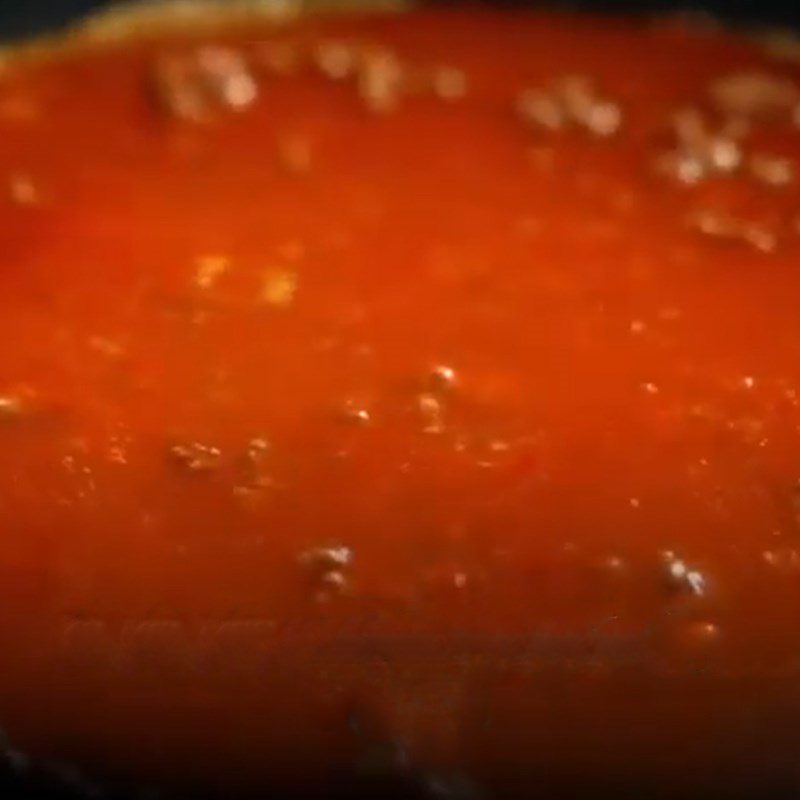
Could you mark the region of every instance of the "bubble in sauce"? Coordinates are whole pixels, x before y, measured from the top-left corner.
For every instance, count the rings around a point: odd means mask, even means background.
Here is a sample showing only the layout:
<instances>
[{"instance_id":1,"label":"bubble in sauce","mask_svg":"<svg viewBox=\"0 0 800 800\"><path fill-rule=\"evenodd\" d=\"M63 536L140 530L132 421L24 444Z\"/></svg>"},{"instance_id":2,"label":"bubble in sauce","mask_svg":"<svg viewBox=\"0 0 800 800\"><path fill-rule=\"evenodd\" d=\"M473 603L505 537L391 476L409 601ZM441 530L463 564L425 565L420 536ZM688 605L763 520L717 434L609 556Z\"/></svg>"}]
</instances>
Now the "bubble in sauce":
<instances>
[{"instance_id":1,"label":"bubble in sauce","mask_svg":"<svg viewBox=\"0 0 800 800\"><path fill-rule=\"evenodd\" d=\"M687 647L694 648L704 648L713 645L719 641L721 637L721 632L719 627L715 622L700 620L695 620L683 624L677 632L677 638L680 643Z\"/></svg>"},{"instance_id":2,"label":"bubble in sauce","mask_svg":"<svg viewBox=\"0 0 800 800\"><path fill-rule=\"evenodd\" d=\"M592 133L601 137L609 137L613 135L620 129L622 122L622 113L620 107L615 103L607 101L603 101L594 103L587 111L585 115L584 122L585 127Z\"/></svg>"},{"instance_id":3,"label":"bubble in sauce","mask_svg":"<svg viewBox=\"0 0 800 800\"><path fill-rule=\"evenodd\" d=\"M264 273L259 300L274 307L283 308L290 306L293 302L299 286L299 279L295 271L282 267L271 267Z\"/></svg>"},{"instance_id":4,"label":"bubble in sauce","mask_svg":"<svg viewBox=\"0 0 800 800\"><path fill-rule=\"evenodd\" d=\"M346 43L337 41L326 41L318 44L314 51L314 62L320 72L332 80L339 81L346 79L354 75L358 65L358 52L354 47Z\"/></svg>"},{"instance_id":5,"label":"bubble in sauce","mask_svg":"<svg viewBox=\"0 0 800 800\"><path fill-rule=\"evenodd\" d=\"M641 320L637 319L631 321L629 325L629 329L631 333L636 335L644 333L646 330L646 323Z\"/></svg>"},{"instance_id":6,"label":"bubble in sauce","mask_svg":"<svg viewBox=\"0 0 800 800\"><path fill-rule=\"evenodd\" d=\"M310 567L322 569L326 571L336 569L348 567L352 564L354 557L352 549L348 546L339 544L339 545L323 547L316 547L305 550L299 555L299 560L301 564Z\"/></svg>"},{"instance_id":7,"label":"bubble in sauce","mask_svg":"<svg viewBox=\"0 0 800 800\"><path fill-rule=\"evenodd\" d=\"M273 485L272 479L267 470L272 448L269 440L264 437L255 437L250 440L245 449L243 457L240 461L239 478L240 483L234 489L234 494L245 502L253 500L252 493Z\"/></svg>"},{"instance_id":8,"label":"bubble in sauce","mask_svg":"<svg viewBox=\"0 0 800 800\"><path fill-rule=\"evenodd\" d=\"M342 423L346 423L358 427L365 427L371 424L373 420L373 416L371 411L367 404L361 399L348 399L338 408L338 418Z\"/></svg>"},{"instance_id":9,"label":"bubble in sauce","mask_svg":"<svg viewBox=\"0 0 800 800\"><path fill-rule=\"evenodd\" d=\"M13 203L19 206L33 206L38 205L41 201L41 195L39 189L30 176L24 173L15 173L10 176L8 184L9 195Z\"/></svg>"},{"instance_id":10,"label":"bubble in sauce","mask_svg":"<svg viewBox=\"0 0 800 800\"><path fill-rule=\"evenodd\" d=\"M671 551L665 551L662 555L666 571L666 575L671 586L688 591L695 595L701 596L707 593L707 582L705 576L698 570L689 566L684 560L679 558Z\"/></svg>"},{"instance_id":11,"label":"bubble in sauce","mask_svg":"<svg viewBox=\"0 0 800 800\"><path fill-rule=\"evenodd\" d=\"M456 371L450 366L443 364L438 364L431 369L429 375L429 382L433 390L452 390L457 384L458 380Z\"/></svg>"},{"instance_id":12,"label":"bubble in sauce","mask_svg":"<svg viewBox=\"0 0 800 800\"><path fill-rule=\"evenodd\" d=\"M463 589L467 587L469 582L469 576L464 572L460 571L456 571L453 575L453 584L455 588L459 589Z\"/></svg>"},{"instance_id":13,"label":"bubble in sauce","mask_svg":"<svg viewBox=\"0 0 800 800\"><path fill-rule=\"evenodd\" d=\"M605 557L600 560L600 566L603 572L611 576L621 576L627 572L628 568L628 564L625 559L618 555L613 554Z\"/></svg>"},{"instance_id":14,"label":"bubble in sauce","mask_svg":"<svg viewBox=\"0 0 800 800\"><path fill-rule=\"evenodd\" d=\"M219 111L226 110L237 112L249 108L258 98L258 86L244 57L236 50L219 46L206 46L189 53L173 53L160 56L153 67L153 82L158 100L169 115L179 120L196 123L206 122Z\"/></svg>"},{"instance_id":15,"label":"bubble in sauce","mask_svg":"<svg viewBox=\"0 0 800 800\"><path fill-rule=\"evenodd\" d=\"M537 126L550 131L559 131L566 125L565 115L556 99L546 92L532 89L527 89L519 94L516 101L516 108L519 115L525 123Z\"/></svg>"},{"instance_id":16,"label":"bubble in sauce","mask_svg":"<svg viewBox=\"0 0 800 800\"><path fill-rule=\"evenodd\" d=\"M793 548L780 548L772 550L765 550L762 554L763 561L771 568L784 573L796 573L800 572L800 551Z\"/></svg>"},{"instance_id":17,"label":"bubble in sauce","mask_svg":"<svg viewBox=\"0 0 800 800\"><path fill-rule=\"evenodd\" d=\"M227 256L221 255L208 255L197 258L195 274L194 273L193 282L196 287L203 290L207 290L212 288L220 277L230 268L230 260Z\"/></svg>"},{"instance_id":18,"label":"bubble in sauce","mask_svg":"<svg viewBox=\"0 0 800 800\"><path fill-rule=\"evenodd\" d=\"M339 593L344 592L348 587L349 583L344 573L338 570L331 570L323 573L319 579L320 586L323 591L331 591Z\"/></svg>"},{"instance_id":19,"label":"bubble in sauce","mask_svg":"<svg viewBox=\"0 0 800 800\"><path fill-rule=\"evenodd\" d=\"M623 117L621 106L600 94L591 78L581 75L567 75L554 82L548 89L529 88L524 90L516 97L516 110L526 124L556 132L568 126L576 126L597 137L607 138L616 134L622 126Z\"/></svg>"},{"instance_id":20,"label":"bubble in sauce","mask_svg":"<svg viewBox=\"0 0 800 800\"><path fill-rule=\"evenodd\" d=\"M21 397L14 395L0 395L0 421L5 420L12 420L21 416L24 410L24 404Z\"/></svg>"},{"instance_id":21,"label":"bubble in sauce","mask_svg":"<svg viewBox=\"0 0 800 800\"><path fill-rule=\"evenodd\" d=\"M96 352L110 359L117 359L125 355L125 347L118 340L104 336L99 336L95 335L90 337L87 342L89 347Z\"/></svg>"},{"instance_id":22,"label":"bubble in sauce","mask_svg":"<svg viewBox=\"0 0 800 800\"><path fill-rule=\"evenodd\" d=\"M271 450L270 442L266 438L258 437L250 440L247 449L247 453L250 458L254 460L260 457Z\"/></svg>"},{"instance_id":23,"label":"bubble in sauce","mask_svg":"<svg viewBox=\"0 0 800 800\"><path fill-rule=\"evenodd\" d=\"M431 434L438 434L443 432L444 428L444 415L442 405L439 399L431 393L424 393L417 396L417 410L423 425L423 432Z\"/></svg>"},{"instance_id":24,"label":"bubble in sauce","mask_svg":"<svg viewBox=\"0 0 800 800\"><path fill-rule=\"evenodd\" d=\"M340 544L333 546L310 548L300 553L298 561L307 571L316 591L315 596L318 601L325 602L335 596L347 593L350 589L349 571L352 567L354 556L352 549L345 545Z\"/></svg>"},{"instance_id":25,"label":"bubble in sauce","mask_svg":"<svg viewBox=\"0 0 800 800\"><path fill-rule=\"evenodd\" d=\"M187 443L174 445L170 448L169 452L172 459L192 472L208 472L216 469L220 466L221 456L221 451L216 447L202 444L198 442Z\"/></svg>"},{"instance_id":26,"label":"bubble in sauce","mask_svg":"<svg viewBox=\"0 0 800 800\"><path fill-rule=\"evenodd\" d=\"M793 162L788 158L763 154L754 154L750 159L748 165L748 171L755 180L766 185L776 187L788 186L795 180L795 168Z\"/></svg>"},{"instance_id":27,"label":"bubble in sauce","mask_svg":"<svg viewBox=\"0 0 800 800\"><path fill-rule=\"evenodd\" d=\"M763 225L738 218L725 213L711 210L706 210L695 214L689 218L689 225L700 233L710 238L735 243L743 243L762 253L773 253L777 247L777 239L774 233Z\"/></svg>"},{"instance_id":28,"label":"bubble in sauce","mask_svg":"<svg viewBox=\"0 0 800 800\"><path fill-rule=\"evenodd\" d=\"M376 114L386 114L396 110L399 104L403 71L400 63L396 56L390 51L382 48L375 48L367 51L363 54L358 77L358 90L360 98L369 110Z\"/></svg>"}]
</instances>

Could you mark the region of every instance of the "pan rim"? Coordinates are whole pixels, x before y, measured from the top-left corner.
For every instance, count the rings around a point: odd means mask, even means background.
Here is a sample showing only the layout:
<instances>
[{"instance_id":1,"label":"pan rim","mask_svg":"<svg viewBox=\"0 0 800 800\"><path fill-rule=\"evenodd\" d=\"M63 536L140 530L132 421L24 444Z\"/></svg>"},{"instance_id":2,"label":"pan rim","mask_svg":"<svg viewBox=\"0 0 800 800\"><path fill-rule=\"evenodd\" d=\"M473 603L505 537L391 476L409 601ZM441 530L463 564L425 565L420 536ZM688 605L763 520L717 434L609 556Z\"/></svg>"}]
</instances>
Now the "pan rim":
<instances>
[{"instance_id":1,"label":"pan rim","mask_svg":"<svg viewBox=\"0 0 800 800\"><path fill-rule=\"evenodd\" d=\"M92 11L77 21L55 31L23 39L0 42L0 73L10 65L22 62L53 60L72 51L111 47L134 41L142 42L170 35L201 37L211 32L234 33L237 29L254 25L282 27L310 16L336 16L346 14L395 14L409 11L417 5L413 0L126 0L108 7Z\"/></svg>"}]
</instances>

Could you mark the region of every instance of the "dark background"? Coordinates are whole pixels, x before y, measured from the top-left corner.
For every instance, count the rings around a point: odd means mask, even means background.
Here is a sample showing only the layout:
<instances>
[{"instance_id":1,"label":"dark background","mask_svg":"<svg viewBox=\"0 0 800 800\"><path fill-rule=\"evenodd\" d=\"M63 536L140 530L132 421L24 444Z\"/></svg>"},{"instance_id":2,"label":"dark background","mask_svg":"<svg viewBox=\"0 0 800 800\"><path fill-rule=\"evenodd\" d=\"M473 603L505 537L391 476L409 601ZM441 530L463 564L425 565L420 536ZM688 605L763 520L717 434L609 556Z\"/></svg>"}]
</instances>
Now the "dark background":
<instances>
[{"instance_id":1,"label":"dark background","mask_svg":"<svg viewBox=\"0 0 800 800\"><path fill-rule=\"evenodd\" d=\"M661 10L680 10L709 11L720 17L739 20L792 25L800 28L800 0L676 0L581 0L574 0L568 3L560 2L559 6L575 7L605 11L633 11L651 13ZM35 33L64 23L94 8L108 4L114 0L0 0L0 39ZM536 0L483 0L494 4L541 6Z\"/></svg>"}]
</instances>

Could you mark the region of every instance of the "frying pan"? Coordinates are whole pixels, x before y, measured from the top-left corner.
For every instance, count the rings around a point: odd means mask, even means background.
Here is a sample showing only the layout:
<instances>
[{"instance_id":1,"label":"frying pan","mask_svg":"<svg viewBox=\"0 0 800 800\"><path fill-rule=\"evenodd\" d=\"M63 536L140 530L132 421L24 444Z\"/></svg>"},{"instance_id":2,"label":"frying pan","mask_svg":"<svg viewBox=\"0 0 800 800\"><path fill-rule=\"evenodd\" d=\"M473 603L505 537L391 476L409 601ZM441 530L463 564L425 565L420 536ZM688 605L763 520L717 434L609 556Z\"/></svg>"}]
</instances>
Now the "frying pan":
<instances>
[{"instance_id":1,"label":"frying pan","mask_svg":"<svg viewBox=\"0 0 800 800\"><path fill-rule=\"evenodd\" d=\"M150 787L102 784L68 764L35 761L14 747L14 743L3 735L0 728L0 799L23 798L93 798L112 797L129 798L159 797L158 793ZM800 26L800 5L773 0L708 0L690 3L674 3L661 0L583 0L569 6L593 11L649 13L683 10L695 12L709 12L724 19L748 24ZM13 41L56 30L99 8L113 5L107 0L0 0L0 40ZM448 797L454 800L469 800L474 796L472 787L454 782L442 796L442 785L436 776L427 775L405 776L403 784L382 786L382 798ZM506 0L507 5L537 5L527 0ZM359 790L350 786L345 790L348 797Z\"/></svg>"},{"instance_id":2,"label":"frying pan","mask_svg":"<svg viewBox=\"0 0 800 800\"><path fill-rule=\"evenodd\" d=\"M557 5L601 12L652 13L677 11L706 12L728 20L771 25L800 25L800 4L783 0L681 0L571 0ZM1 0L0 5L0 40L33 35L58 28L100 8L113 5L116 0ZM537 6L543 4L534 0L484 0L484 4L495 5Z\"/></svg>"}]
</instances>

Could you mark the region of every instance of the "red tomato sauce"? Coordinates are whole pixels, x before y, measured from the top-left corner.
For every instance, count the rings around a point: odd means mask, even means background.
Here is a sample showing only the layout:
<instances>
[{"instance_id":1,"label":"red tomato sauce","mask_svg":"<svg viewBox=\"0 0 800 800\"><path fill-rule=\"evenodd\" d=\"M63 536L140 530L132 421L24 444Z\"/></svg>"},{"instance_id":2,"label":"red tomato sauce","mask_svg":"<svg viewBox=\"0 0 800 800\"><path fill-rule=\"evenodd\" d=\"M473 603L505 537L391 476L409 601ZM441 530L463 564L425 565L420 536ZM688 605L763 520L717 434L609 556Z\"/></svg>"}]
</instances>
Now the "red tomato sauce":
<instances>
[{"instance_id":1,"label":"red tomato sauce","mask_svg":"<svg viewBox=\"0 0 800 800\"><path fill-rule=\"evenodd\" d=\"M414 770L462 774L493 796L530 796L531 787L640 789L644 796L740 795L758 786L796 788L800 582L800 226L796 172L800 149L798 52L679 23L463 10L323 18L203 36L172 35L5 64L0 78L0 721L20 749L149 780L195 781L208 787L320 786L362 759L365 741L398 742Z\"/></svg>"}]
</instances>

